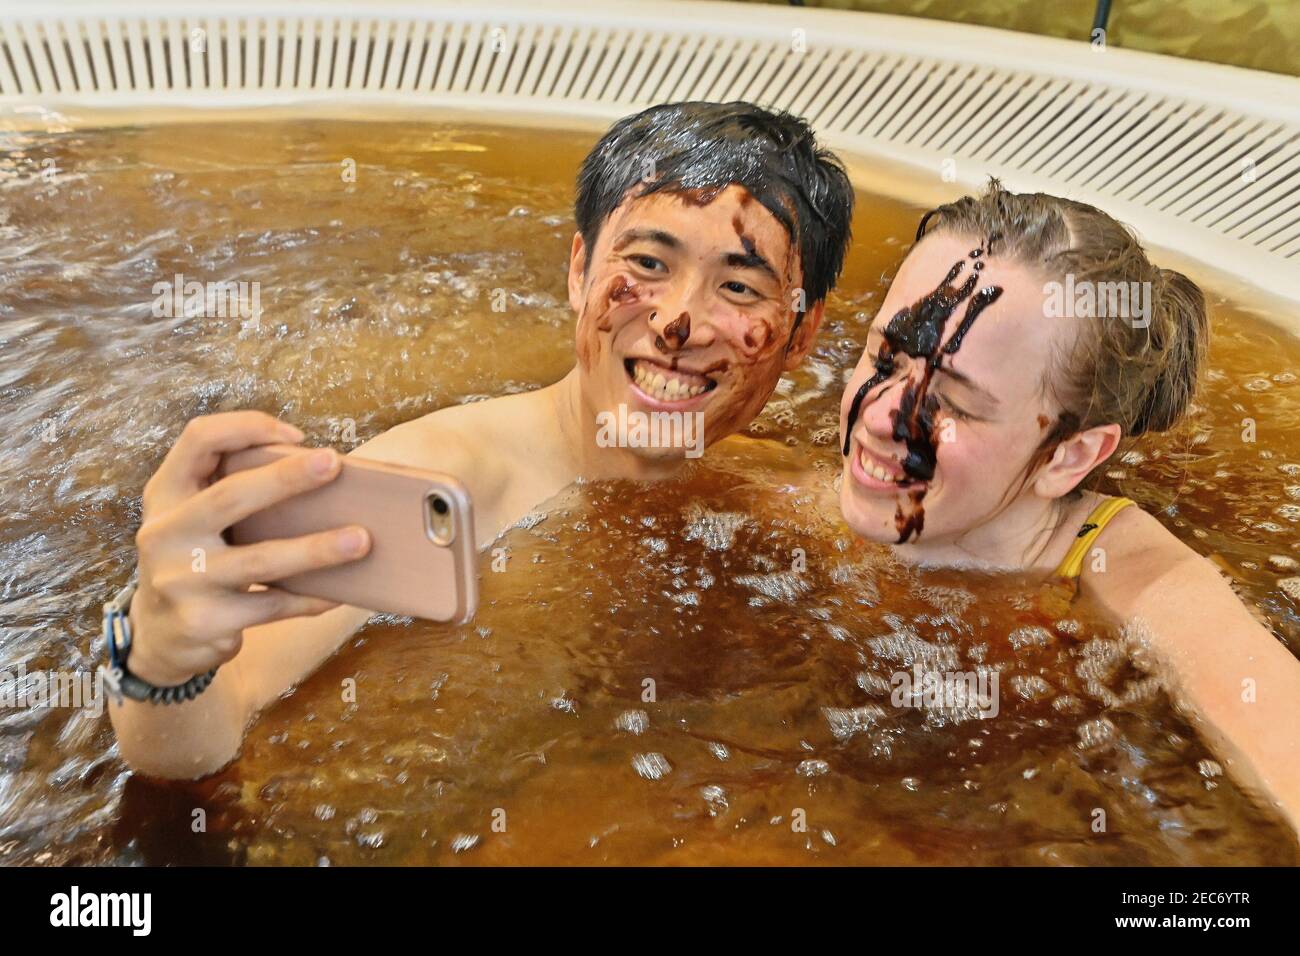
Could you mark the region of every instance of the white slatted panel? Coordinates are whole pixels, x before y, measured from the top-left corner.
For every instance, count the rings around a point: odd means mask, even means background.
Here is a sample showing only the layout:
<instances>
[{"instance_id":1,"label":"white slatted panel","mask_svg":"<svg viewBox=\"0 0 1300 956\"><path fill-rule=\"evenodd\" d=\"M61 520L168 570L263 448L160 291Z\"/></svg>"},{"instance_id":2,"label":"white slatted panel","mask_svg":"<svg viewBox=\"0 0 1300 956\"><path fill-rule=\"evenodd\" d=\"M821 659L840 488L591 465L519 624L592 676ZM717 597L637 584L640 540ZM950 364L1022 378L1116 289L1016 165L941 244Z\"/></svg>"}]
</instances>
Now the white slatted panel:
<instances>
[{"instance_id":1,"label":"white slatted panel","mask_svg":"<svg viewBox=\"0 0 1300 956\"><path fill-rule=\"evenodd\" d=\"M861 25L854 33L820 38L802 50L784 26L761 27L768 8L747 9L744 31L689 20L690 4L679 22L657 4L655 21L627 24L614 15L565 19L509 3L499 17L488 1L476 6L426 4L355 13L349 5L325 3L234 15L218 4L210 15L192 3L154 15L113 14L102 8L62 16L47 9L33 15L0 7L0 105L145 94L183 104L195 91L220 92L253 104L277 92L429 98L448 103L494 97L535 103L540 110L572 102L615 116L652 103L681 99L747 99L792 110L808 118L830 143L867 152L880 149L935 168L944 160L1016 182L1018 173L1070 195L1116 201L1251 250L1263 265L1294 270L1300 265L1300 119L1206 102L1181 88L1125 83L1123 75L1057 75L1050 62L1032 55L1002 66L955 53L939 58L903 48L870 26L881 18L839 14L835 24Z\"/></svg>"}]
</instances>

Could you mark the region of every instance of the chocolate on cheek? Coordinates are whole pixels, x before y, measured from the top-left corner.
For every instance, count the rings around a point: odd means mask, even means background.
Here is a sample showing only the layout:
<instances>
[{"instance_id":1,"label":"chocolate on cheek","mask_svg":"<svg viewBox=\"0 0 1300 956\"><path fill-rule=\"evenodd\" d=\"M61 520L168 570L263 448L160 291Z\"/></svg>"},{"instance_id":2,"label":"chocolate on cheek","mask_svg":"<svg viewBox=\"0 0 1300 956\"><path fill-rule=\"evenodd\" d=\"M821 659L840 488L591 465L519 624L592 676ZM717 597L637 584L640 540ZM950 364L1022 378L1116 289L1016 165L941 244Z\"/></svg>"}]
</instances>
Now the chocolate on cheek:
<instances>
[{"instance_id":1,"label":"chocolate on cheek","mask_svg":"<svg viewBox=\"0 0 1300 956\"><path fill-rule=\"evenodd\" d=\"M613 278L609 284L605 296L607 307L597 323L596 327L598 331L607 332L612 329L612 311L620 306L635 303L640 298L641 288L624 275L620 274Z\"/></svg>"},{"instance_id":2,"label":"chocolate on cheek","mask_svg":"<svg viewBox=\"0 0 1300 956\"><path fill-rule=\"evenodd\" d=\"M897 407L891 410L893 440L905 444L908 453L902 464L906 481L930 482L937 464L938 400L928 392L931 381L944 356L957 353L978 316L1002 294L1002 287L988 286L973 295L982 266L983 247L968 254L975 266L961 286L953 285L965 267L965 260L957 261L937 288L897 313L886 326L884 340L874 361L876 372L855 393L846 422L843 455L849 455L851 435L868 392L895 373L895 357L899 352L923 361L920 379L908 376ZM896 507L895 524L900 544L921 533L924 523L924 499L927 488L909 489L907 508L901 500ZM962 302L969 300L957 330L944 345L943 338L948 320Z\"/></svg>"},{"instance_id":3,"label":"chocolate on cheek","mask_svg":"<svg viewBox=\"0 0 1300 956\"><path fill-rule=\"evenodd\" d=\"M741 312L743 328L738 341L743 344L742 353L747 359L758 360L780 343L774 324L768 317L753 317ZM757 242L747 230L739 211L732 218L732 225L746 256L758 256ZM780 293L783 302L793 282L794 238L787 231L784 267L785 283ZM745 192L738 198L742 212L752 201L752 197ZM801 316L796 318L795 325L801 320Z\"/></svg>"},{"instance_id":4,"label":"chocolate on cheek","mask_svg":"<svg viewBox=\"0 0 1300 956\"><path fill-rule=\"evenodd\" d=\"M594 346L599 342L599 336L592 338L582 333L588 313L596 307L601 310L594 322L594 332L599 333L608 333L612 331L612 313L616 308L636 303L641 298L642 288L627 276L620 273L607 282L602 292L592 296L585 304L578 321L579 332L577 346L577 351L580 362L586 367L590 367L593 357Z\"/></svg>"},{"instance_id":5,"label":"chocolate on cheek","mask_svg":"<svg viewBox=\"0 0 1300 956\"><path fill-rule=\"evenodd\" d=\"M740 352L745 359L751 362L761 361L777 342L771 321L765 317L755 317L742 312L738 317L741 326L740 339Z\"/></svg>"}]
</instances>

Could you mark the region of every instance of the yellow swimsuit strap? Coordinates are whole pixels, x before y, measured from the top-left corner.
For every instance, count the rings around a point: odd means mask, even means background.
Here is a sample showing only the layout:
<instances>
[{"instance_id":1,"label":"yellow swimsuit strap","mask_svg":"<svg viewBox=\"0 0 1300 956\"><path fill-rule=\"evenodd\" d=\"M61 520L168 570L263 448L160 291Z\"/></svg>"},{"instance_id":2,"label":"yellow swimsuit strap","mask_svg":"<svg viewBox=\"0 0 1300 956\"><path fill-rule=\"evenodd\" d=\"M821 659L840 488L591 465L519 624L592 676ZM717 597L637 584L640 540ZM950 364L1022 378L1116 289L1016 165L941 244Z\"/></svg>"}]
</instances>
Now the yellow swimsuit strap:
<instances>
[{"instance_id":1,"label":"yellow swimsuit strap","mask_svg":"<svg viewBox=\"0 0 1300 956\"><path fill-rule=\"evenodd\" d=\"M1105 500L1092 511L1080 529L1076 538L1056 572L1057 577L1069 579L1077 579L1081 573L1084 559L1093 543L1110 520L1121 510L1136 503L1127 497L1110 497Z\"/></svg>"}]
</instances>

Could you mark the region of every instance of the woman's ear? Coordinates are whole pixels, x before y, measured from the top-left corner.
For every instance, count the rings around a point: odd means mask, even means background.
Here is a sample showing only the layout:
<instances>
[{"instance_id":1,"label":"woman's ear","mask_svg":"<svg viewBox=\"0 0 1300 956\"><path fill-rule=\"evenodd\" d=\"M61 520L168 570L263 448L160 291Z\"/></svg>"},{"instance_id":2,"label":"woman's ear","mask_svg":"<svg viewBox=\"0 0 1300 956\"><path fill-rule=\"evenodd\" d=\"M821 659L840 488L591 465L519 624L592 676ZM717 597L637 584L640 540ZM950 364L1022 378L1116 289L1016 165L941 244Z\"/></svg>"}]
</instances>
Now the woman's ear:
<instances>
[{"instance_id":1,"label":"woman's ear","mask_svg":"<svg viewBox=\"0 0 1300 956\"><path fill-rule=\"evenodd\" d=\"M568 275L568 291L570 304L575 314L580 314L585 300L584 293L586 266L586 249L581 233L575 231L571 247Z\"/></svg>"},{"instance_id":2,"label":"woman's ear","mask_svg":"<svg viewBox=\"0 0 1300 956\"><path fill-rule=\"evenodd\" d=\"M824 299L815 303L803 315L802 320L794 330L786 350L784 365L784 371L791 371L798 367L811 350L814 343L816 334L823 319L825 303Z\"/></svg>"},{"instance_id":3,"label":"woman's ear","mask_svg":"<svg viewBox=\"0 0 1300 956\"><path fill-rule=\"evenodd\" d=\"M1048 463L1040 469L1034 481L1034 490L1041 497L1052 499L1059 498L1073 490L1094 469L1106 461L1115 452L1122 436L1119 424L1108 424L1091 428L1077 433L1061 442L1057 447Z\"/></svg>"}]
</instances>

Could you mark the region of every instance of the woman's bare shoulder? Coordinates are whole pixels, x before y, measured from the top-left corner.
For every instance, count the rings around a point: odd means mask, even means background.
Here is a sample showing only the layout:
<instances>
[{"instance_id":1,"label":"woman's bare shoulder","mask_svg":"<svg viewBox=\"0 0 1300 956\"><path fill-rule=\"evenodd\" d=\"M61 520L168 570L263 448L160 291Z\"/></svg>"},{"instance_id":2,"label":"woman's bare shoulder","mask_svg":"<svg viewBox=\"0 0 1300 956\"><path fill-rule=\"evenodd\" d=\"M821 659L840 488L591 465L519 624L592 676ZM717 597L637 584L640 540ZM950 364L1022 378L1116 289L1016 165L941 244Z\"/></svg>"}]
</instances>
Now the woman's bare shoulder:
<instances>
[{"instance_id":1,"label":"woman's bare shoulder","mask_svg":"<svg viewBox=\"0 0 1300 956\"><path fill-rule=\"evenodd\" d=\"M1084 587L1105 606L1123 617L1148 601L1157 588L1165 598L1183 590L1196 591L1203 601L1218 596L1239 603L1214 564L1184 543L1156 516L1137 506L1123 508L1113 517L1096 541L1095 548L1101 549L1100 560L1085 563Z\"/></svg>"}]
</instances>

